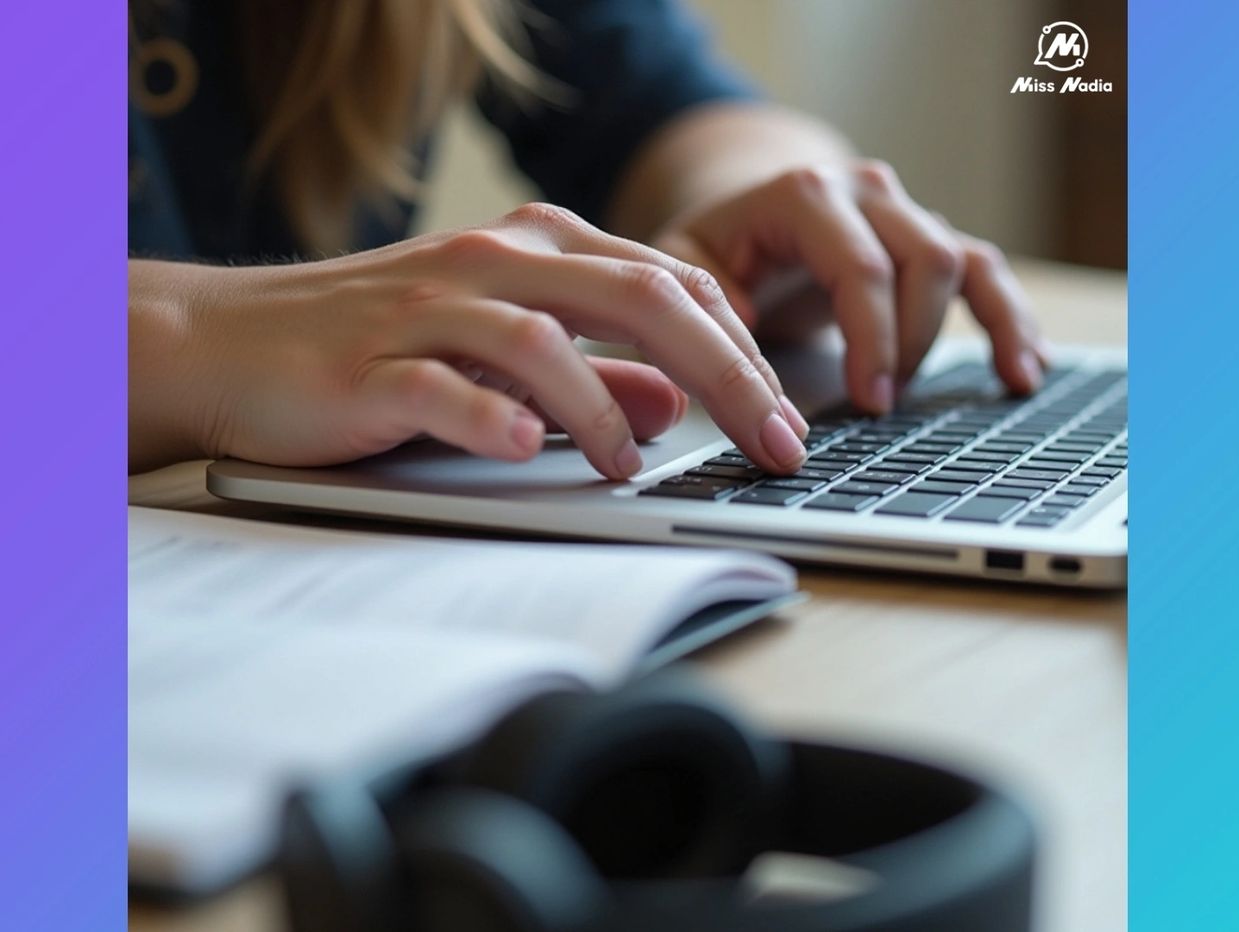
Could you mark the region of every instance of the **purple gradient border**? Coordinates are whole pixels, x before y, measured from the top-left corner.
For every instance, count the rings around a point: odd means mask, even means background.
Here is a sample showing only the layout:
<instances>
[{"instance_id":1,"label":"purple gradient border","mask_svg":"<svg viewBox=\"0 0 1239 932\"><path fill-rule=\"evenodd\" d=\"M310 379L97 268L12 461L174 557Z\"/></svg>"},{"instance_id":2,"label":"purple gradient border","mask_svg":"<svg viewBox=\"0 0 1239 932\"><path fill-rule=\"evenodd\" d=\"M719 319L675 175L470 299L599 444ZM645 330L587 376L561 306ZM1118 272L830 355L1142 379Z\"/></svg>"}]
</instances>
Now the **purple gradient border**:
<instances>
[{"instance_id":1,"label":"purple gradient border","mask_svg":"<svg viewBox=\"0 0 1239 932\"><path fill-rule=\"evenodd\" d=\"M4 212L0 248L6 304L0 391L3 431L0 484L3 491L0 624L0 930L121 929L125 922L125 378L125 4L73 1L60 4L7 3L0 32L0 159L0 203Z\"/></svg>"}]
</instances>

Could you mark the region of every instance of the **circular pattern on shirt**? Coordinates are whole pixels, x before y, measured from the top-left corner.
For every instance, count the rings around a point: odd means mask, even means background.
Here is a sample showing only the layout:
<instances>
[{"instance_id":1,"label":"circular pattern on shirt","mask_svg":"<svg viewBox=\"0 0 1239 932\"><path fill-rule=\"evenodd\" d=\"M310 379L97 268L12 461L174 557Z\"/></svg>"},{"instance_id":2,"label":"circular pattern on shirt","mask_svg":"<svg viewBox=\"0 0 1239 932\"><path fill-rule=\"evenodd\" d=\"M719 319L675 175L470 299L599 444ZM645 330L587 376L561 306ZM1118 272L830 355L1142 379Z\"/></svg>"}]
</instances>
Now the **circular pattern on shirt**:
<instances>
[{"instance_id":1,"label":"circular pattern on shirt","mask_svg":"<svg viewBox=\"0 0 1239 932\"><path fill-rule=\"evenodd\" d=\"M133 101L143 113L153 117L169 117L181 111L192 99L198 87L199 71L195 58L185 45L175 39L158 37L137 44L130 61L130 91Z\"/></svg>"}]
</instances>

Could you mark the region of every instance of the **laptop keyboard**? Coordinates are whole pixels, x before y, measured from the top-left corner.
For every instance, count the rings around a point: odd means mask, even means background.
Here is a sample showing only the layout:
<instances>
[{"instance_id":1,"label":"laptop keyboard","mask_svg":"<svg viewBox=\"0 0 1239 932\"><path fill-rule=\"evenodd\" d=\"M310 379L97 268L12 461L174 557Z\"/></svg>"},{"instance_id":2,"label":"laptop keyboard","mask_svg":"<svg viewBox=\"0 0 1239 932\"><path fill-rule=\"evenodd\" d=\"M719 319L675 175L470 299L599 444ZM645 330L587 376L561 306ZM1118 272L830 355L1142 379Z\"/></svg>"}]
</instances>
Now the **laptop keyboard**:
<instances>
[{"instance_id":1,"label":"laptop keyboard","mask_svg":"<svg viewBox=\"0 0 1239 932\"><path fill-rule=\"evenodd\" d=\"M734 447L639 493L699 501L721 507L760 506L1042 528L1060 524L1127 471L1126 371L1065 369L1050 370L1041 391L1028 399L1007 397L986 365L967 362L921 383L891 415L871 419L842 407L814 416L806 442L809 458L794 476L768 476Z\"/></svg>"}]
</instances>

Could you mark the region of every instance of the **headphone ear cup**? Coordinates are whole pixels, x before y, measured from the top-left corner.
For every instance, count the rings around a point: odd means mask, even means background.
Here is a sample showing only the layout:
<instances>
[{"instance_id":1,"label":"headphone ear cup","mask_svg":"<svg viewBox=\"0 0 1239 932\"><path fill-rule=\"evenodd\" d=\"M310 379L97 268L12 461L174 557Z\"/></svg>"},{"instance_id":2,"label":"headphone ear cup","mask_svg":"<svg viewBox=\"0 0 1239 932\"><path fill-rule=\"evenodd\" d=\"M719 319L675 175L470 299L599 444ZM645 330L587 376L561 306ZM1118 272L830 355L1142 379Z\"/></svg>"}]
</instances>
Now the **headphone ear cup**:
<instances>
[{"instance_id":1,"label":"headphone ear cup","mask_svg":"<svg viewBox=\"0 0 1239 932\"><path fill-rule=\"evenodd\" d=\"M576 839L601 874L609 878L695 877L731 874L743 868L762 845L777 796L787 777L786 751L777 743L759 737L712 695L680 675L660 674L607 694L553 693L536 697L503 719L461 762L460 780L524 799L553 817Z\"/></svg>"},{"instance_id":2,"label":"headphone ear cup","mask_svg":"<svg viewBox=\"0 0 1239 932\"><path fill-rule=\"evenodd\" d=\"M291 932L336 932L346 929L356 932L394 932L406 928L407 906L399 872L396 847L389 828L376 800L363 786L343 783L291 793L284 808L278 866Z\"/></svg>"},{"instance_id":3,"label":"headphone ear cup","mask_svg":"<svg viewBox=\"0 0 1239 932\"><path fill-rule=\"evenodd\" d=\"M412 890L412 919L408 928L422 932L579 932L606 913L610 893L576 843L553 821L524 802L485 790L448 788L428 792L401 820L396 832L401 859Z\"/></svg>"}]
</instances>

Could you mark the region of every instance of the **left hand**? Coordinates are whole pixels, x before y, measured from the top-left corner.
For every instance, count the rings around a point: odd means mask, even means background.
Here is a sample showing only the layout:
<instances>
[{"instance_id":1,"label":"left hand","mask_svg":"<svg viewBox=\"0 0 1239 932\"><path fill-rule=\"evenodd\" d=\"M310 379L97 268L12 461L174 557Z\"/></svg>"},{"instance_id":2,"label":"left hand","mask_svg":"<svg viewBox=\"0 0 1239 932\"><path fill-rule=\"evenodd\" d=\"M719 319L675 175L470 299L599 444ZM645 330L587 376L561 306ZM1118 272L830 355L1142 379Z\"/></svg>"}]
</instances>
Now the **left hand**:
<instances>
[{"instance_id":1,"label":"left hand","mask_svg":"<svg viewBox=\"0 0 1239 932\"><path fill-rule=\"evenodd\" d=\"M888 412L936 338L952 298L962 294L992 343L995 369L1009 388L1024 395L1040 387L1047 353L1025 295L998 248L960 232L910 199L891 167L879 162L859 161L846 166L808 167L789 170L762 184L672 220L651 241L655 247L714 274L738 315L760 336L787 329L789 321L759 312L753 293L776 273L802 268L829 297L811 324L818 327L836 319L847 345L845 378L854 403L872 413Z\"/></svg>"}]
</instances>

